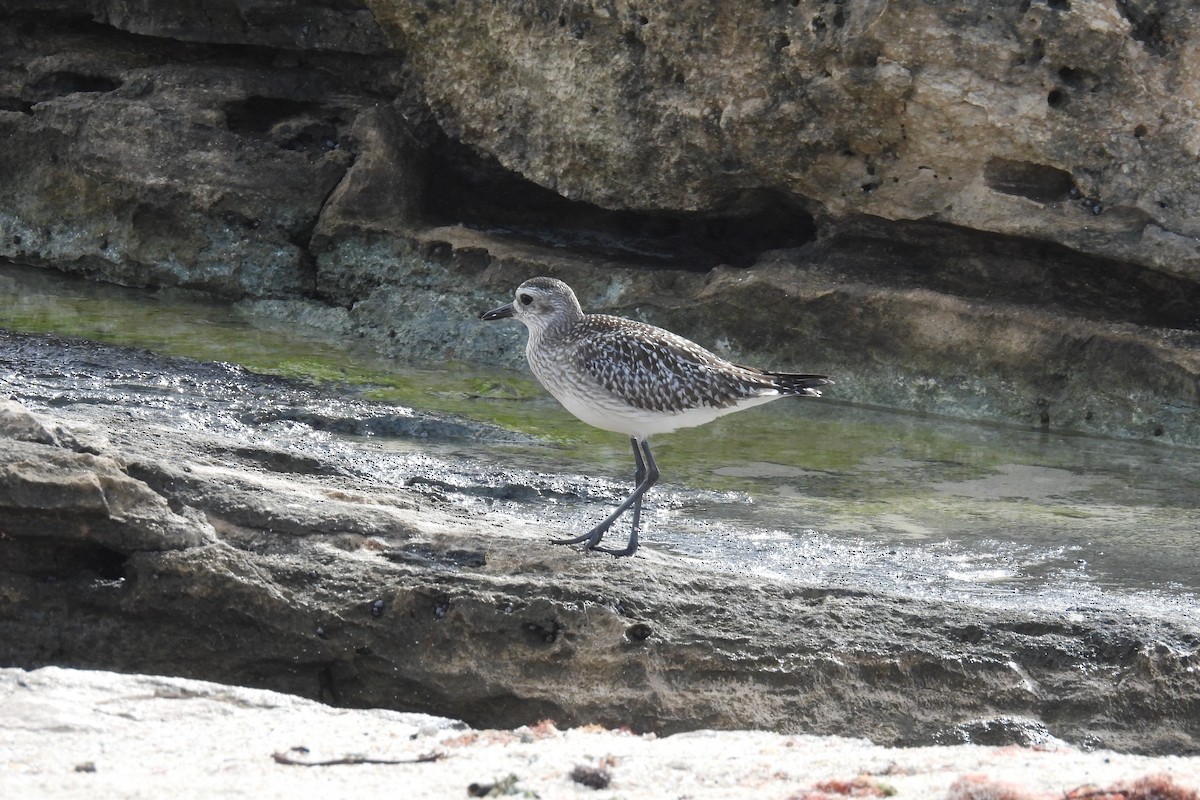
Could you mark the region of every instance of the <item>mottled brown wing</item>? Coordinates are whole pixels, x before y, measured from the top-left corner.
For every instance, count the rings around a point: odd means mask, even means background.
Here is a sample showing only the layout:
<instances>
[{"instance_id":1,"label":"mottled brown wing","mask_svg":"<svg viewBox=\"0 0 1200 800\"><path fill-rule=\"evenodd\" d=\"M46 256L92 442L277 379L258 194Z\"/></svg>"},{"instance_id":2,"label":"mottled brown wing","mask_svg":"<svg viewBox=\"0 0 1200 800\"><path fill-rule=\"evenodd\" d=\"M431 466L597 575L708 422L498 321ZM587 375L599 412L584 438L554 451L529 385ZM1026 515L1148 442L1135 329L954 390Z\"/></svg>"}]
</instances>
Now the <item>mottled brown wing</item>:
<instances>
[{"instance_id":1,"label":"mottled brown wing","mask_svg":"<svg viewBox=\"0 0 1200 800\"><path fill-rule=\"evenodd\" d=\"M753 370L733 365L694 343L660 328L607 315L590 315L571 331L580 343L577 350L578 366L606 390L637 408L658 412L676 412L703 406L723 408L772 388L770 380Z\"/></svg>"}]
</instances>

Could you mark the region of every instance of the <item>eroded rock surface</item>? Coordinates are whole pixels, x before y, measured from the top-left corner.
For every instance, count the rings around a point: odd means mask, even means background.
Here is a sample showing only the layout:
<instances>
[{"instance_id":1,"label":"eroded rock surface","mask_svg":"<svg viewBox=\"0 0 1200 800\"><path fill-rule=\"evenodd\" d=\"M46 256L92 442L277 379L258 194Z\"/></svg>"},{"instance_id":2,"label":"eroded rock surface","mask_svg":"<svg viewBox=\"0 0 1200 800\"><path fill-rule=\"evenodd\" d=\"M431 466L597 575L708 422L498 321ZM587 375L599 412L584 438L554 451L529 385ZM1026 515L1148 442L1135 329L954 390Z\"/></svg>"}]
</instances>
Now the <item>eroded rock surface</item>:
<instances>
[{"instance_id":1,"label":"eroded rock surface","mask_svg":"<svg viewBox=\"0 0 1200 800\"><path fill-rule=\"evenodd\" d=\"M911 744L965 741L1036 743L1052 736L1085 745L1151 753L1195 752L1200 740L1200 690L1195 663L1200 631L1182 622L1082 606L1070 614L990 608L785 580L765 581L753 572L724 570L650 549L631 561L548 546L557 529L547 517L546 499L584 493L560 476L505 473L485 466L455 476L430 455L399 453L307 432L292 436L247 412L261 406L332 408L335 402L309 390L230 369L76 344L74 357L124 376L120 402L104 401L103 380L65 393L39 378L32 395L56 397L57 411L32 414L11 402L0 411L0 549L0 631L5 665L28 667L57 665L184 676L268 688L340 705L437 713L485 726L510 727L552 717L562 725L592 723L668 733L709 727L865 735L880 743ZM105 430L93 453L80 453L36 432L76 427ZM496 504L519 484L538 507L522 516ZM9 338L9 348L47 360L54 341ZM343 402L349 419L379 410ZM194 390L161 392L162 381Z\"/></svg>"},{"instance_id":2,"label":"eroded rock surface","mask_svg":"<svg viewBox=\"0 0 1200 800\"><path fill-rule=\"evenodd\" d=\"M431 13L420 3L370 0L375 15L408 53L440 122L452 136L479 146L516 171L564 195L612 208L683 210L735 208L744 193L768 191L809 200L811 209L836 219L857 213L897 220L934 219L969 228L1053 241L1086 252L1129 260L1195 279L1200 262L1197 244L1195 117L1195 9L1163 2L1036 2L955 9L923 2L805 0L767 5L592 3L456 4Z\"/></svg>"}]
</instances>

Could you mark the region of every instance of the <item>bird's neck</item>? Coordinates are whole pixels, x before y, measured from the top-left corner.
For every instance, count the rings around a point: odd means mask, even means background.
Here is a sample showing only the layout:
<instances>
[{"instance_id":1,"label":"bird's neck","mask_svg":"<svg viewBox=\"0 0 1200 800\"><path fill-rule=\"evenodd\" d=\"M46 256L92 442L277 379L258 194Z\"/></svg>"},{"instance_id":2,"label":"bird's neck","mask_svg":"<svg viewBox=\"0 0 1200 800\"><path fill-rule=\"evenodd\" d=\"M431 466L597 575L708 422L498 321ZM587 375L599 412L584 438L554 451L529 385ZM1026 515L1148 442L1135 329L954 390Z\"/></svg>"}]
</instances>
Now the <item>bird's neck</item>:
<instances>
[{"instance_id":1,"label":"bird's neck","mask_svg":"<svg viewBox=\"0 0 1200 800\"><path fill-rule=\"evenodd\" d=\"M529 341L531 345L535 343L548 343L558 341L567 335L573 327L583 319L582 314L577 317L573 316L561 316L547 322L535 328L531 327L529 331Z\"/></svg>"}]
</instances>

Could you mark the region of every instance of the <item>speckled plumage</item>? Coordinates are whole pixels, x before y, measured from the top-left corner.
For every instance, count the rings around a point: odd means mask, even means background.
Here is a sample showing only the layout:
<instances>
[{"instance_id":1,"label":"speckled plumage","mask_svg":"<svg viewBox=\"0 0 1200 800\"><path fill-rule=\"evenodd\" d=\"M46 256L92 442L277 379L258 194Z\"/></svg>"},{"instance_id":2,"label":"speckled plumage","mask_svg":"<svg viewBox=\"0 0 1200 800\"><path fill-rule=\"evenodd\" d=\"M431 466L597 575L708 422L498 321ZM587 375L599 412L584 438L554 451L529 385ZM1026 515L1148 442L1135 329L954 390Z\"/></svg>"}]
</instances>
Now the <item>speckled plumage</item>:
<instances>
[{"instance_id":1,"label":"speckled plumage","mask_svg":"<svg viewBox=\"0 0 1200 800\"><path fill-rule=\"evenodd\" d=\"M764 387L761 377L722 361L690 341L650 325L604 315L585 316L561 341L563 345L576 348L575 367L605 390L643 411L673 413L701 406L724 408L756 394Z\"/></svg>"},{"instance_id":2,"label":"speckled plumage","mask_svg":"<svg viewBox=\"0 0 1200 800\"><path fill-rule=\"evenodd\" d=\"M515 302L483 314L485 321L513 316L528 326L527 361L537 380L575 416L598 428L626 434L631 438L638 466L638 488L617 511L588 534L561 543L588 542L588 549L594 549L611 523L631 506L635 513L630 545L616 555L630 555L636 548L641 497L659 475L647 443L650 435L707 423L719 416L787 396L820 396L817 387L832 382L820 375L775 373L735 364L682 337L652 325L608 315L584 314L571 288L557 279L538 276L518 286Z\"/></svg>"}]
</instances>

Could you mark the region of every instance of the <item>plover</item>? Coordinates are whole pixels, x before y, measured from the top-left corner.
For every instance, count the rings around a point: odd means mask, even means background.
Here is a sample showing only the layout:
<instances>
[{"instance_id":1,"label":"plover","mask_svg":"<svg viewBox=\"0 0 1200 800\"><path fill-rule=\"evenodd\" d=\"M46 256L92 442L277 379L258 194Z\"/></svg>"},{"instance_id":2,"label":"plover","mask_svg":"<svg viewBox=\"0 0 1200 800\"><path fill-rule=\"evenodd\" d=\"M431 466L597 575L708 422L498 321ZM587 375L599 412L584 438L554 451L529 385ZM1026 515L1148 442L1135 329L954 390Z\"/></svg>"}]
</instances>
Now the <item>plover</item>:
<instances>
[{"instance_id":1,"label":"plover","mask_svg":"<svg viewBox=\"0 0 1200 800\"><path fill-rule=\"evenodd\" d=\"M482 321L514 317L528 327L527 362L538 381L574 416L595 427L629 436L636 464L634 491L606 518L581 537L553 540L553 544L585 544L585 549L631 557L638 547L642 497L660 476L648 442L649 436L707 423L721 416L788 396L821 396L817 388L833 382L824 375L776 373L732 363L691 341L659 327L610 315L584 314L572 288L558 279L537 276L519 285L513 302L481 314ZM632 508L631 535L624 549L599 547L600 541L615 521Z\"/></svg>"}]
</instances>

